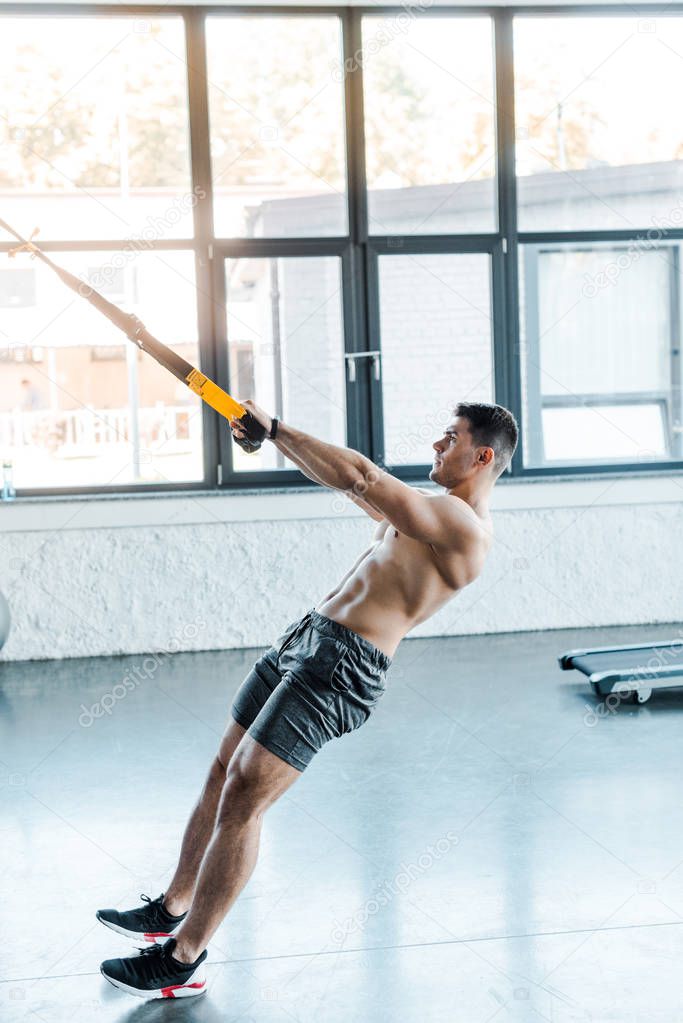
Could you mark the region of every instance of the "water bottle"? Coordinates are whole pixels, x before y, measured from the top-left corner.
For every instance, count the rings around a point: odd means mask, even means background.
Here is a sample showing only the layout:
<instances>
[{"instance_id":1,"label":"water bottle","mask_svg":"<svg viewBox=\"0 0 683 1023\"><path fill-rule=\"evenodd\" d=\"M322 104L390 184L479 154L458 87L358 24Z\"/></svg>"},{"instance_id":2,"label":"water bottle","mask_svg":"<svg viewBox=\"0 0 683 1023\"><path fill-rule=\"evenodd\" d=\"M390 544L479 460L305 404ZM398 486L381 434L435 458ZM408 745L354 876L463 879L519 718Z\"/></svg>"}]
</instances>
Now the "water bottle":
<instances>
[{"instance_id":1,"label":"water bottle","mask_svg":"<svg viewBox=\"0 0 683 1023\"><path fill-rule=\"evenodd\" d=\"M13 467L11 461L3 461L3 477L2 500L6 501L13 500L16 496L16 492L13 483Z\"/></svg>"}]
</instances>

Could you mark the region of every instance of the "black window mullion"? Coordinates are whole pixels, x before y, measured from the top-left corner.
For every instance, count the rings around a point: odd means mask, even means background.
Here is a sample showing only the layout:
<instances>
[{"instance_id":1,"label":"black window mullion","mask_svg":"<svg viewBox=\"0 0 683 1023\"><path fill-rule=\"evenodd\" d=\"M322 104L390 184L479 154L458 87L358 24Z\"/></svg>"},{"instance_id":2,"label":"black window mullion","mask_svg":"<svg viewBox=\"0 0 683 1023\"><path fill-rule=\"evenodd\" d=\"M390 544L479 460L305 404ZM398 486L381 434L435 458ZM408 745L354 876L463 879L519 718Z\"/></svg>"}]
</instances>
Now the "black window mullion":
<instances>
[{"instance_id":1,"label":"black window mullion","mask_svg":"<svg viewBox=\"0 0 683 1023\"><path fill-rule=\"evenodd\" d=\"M216 344L215 359L218 383L229 391L231 386L226 306L227 296L225 266L228 259L270 258L304 256L336 256L341 258L342 324L345 352L356 350L364 306L364 291L354 255L350 250L348 237L266 238L217 238L212 236L214 255L214 291L217 313L214 333ZM298 469L290 468L265 470L246 473L235 471L232 457L233 449L229 429L219 430L218 449L222 483L225 488L236 489L252 486L314 485ZM349 99L350 84L347 79L345 125L347 152L347 186L349 198L359 159L352 121L354 105ZM346 382L348 444L361 448L358 429L357 392ZM349 12L341 14L342 37L344 44L343 57L346 58ZM349 224L355 223L355 206L348 198ZM292 16L290 9L277 10L283 16ZM208 120L205 148L209 150ZM327 10L323 14L328 17L338 12Z\"/></svg>"},{"instance_id":2,"label":"black window mullion","mask_svg":"<svg viewBox=\"0 0 683 1023\"><path fill-rule=\"evenodd\" d=\"M367 243L368 233L367 189L365 154L363 75L362 63L356 57L362 50L362 14L356 9L348 9L342 21L342 29L345 88L345 122L347 165L347 185L350 237L353 244Z\"/></svg>"},{"instance_id":3,"label":"black window mullion","mask_svg":"<svg viewBox=\"0 0 683 1023\"><path fill-rule=\"evenodd\" d=\"M212 259L213 217L213 196L209 138L208 82L204 12L193 10L184 14L186 37L186 50L192 190L197 201L193 208L195 239L195 265L197 297L199 368L213 380L218 372L216 334L220 317L216 317L214 269ZM222 431L220 418L206 403L201 401L204 478L205 484L210 487L216 486L219 460L219 436Z\"/></svg>"},{"instance_id":4,"label":"black window mullion","mask_svg":"<svg viewBox=\"0 0 683 1023\"><path fill-rule=\"evenodd\" d=\"M632 10L626 3L618 6L563 4L561 8L523 6L507 8L445 6L424 12L424 16L490 15L494 25L496 118L496 166L498 230L488 235L398 237L369 235L363 96L362 39L362 16L377 13L377 7L310 7L224 8L208 5L196 8L182 5L167 15L183 18L185 26L192 187L198 200L194 206L194 239L158 240L151 246L158 249L193 248L195 259L200 369L230 390L225 271L225 259L298 255L334 255L341 258L344 355L380 349L379 255L487 251L491 259L491 298L495 399L512 410L526 434L529 452L542 440L538 323L536 270L539 246L554 242L625 242L646 237L646 228L630 231L518 232L515 138L513 25L515 17L594 13L618 17ZM348 237L291 239L216 239L214 235L205 19L209 14L230 16L258 13L266 16L335 15L340 18L343 41ZM48 497L51 493L190 491L202 486L216 487L219 469L226 488L247 490L253 487L309 486L309 481L293 468L235 474L232 463L232 442L227 424L202 402L204 483L140 484L101 488L56 488L24 491ZM375 379L373 359L355 359L356 382L350 382L346 364L347 443L382 464L384 457L383 403L382 382ZM521 443L512 462L512 475L522 478L681 470L683 461L637 464L582 465L555 467L524 465ZM681 317L679 247L675 247L671 284L671 314L672 426L678 426L683 413L681 393ZM20 16L94 14L164 14L148 4L123 10L113 5L35 4L8 4L3 14ZM43 243L43 249L118 249L123 241L53 242ZM396 466L397 476L410 479L423 475L424 466ZM519 298L520 256L525 260L526 305L521 311ZM662 231L662 240L683 240L683 228ZM683 434L674 433L675 457L683 459ZM520 342L522 314L528 317L525 334L526 366ZM522 371L527 374L526 410L522 407ZM665 13L680 16L683 5L673 2ZM402 7L381 8L386 15L401 13Z\"/></svg>"},{"instance_id":5,"label":"black window mullion","mask_svg":"<svg viewBox=\"0 0 683 1023\"><path fill-rule=\"evenodd\" d=\"M342 260L342 298L344 341L344 363L342 370L345 376L346 412L346 445L362 451L364 443L363 432L365 428L363 411L366 405L360 399L358 378L352 381L352 361L347 359L347 355L357 350L358 341L363 332L360 321L364 318L364 309L365 275L362 263L362 253L358 246L349 244Z\"/></svg>"},{"instance_id":6,"label":"black window mullion","mask_svg":"<svg viewBox=\"0 0 683 1023\"><path fill-rule=\"evenodd\" d=\"M669 425L672 457L680 460L683 455L683 411L681 385L681 283L680 245L674 245L671 250L670 281L670 347L671 401L669 409Z\"/></svg>"},{"instance_id":7,"label":"black window mullion","mask_svg":"<svg viewBox=\"0 0 683 1023\"><path fill-rule=\"evenodd\" d=\"M347 239L294 239L260 239L216 240L213 245L213 304L216 311L215 322L215 340L216 382L239 400L240 396L234 392L230 375L229 344L227 328L227 307L226 264L227 260L302 257L337 257L340 261L340 276L343 337L346 350L352 350L354 291L356 276L352 267L352 251ZM279 487L289 485L309 485L310 481L297 469L288 467L245 472L234 470L232 455L233 449L229 427L219 421L218 451L222 485L227 489L240 489L258 485L265 487ZM347 442L356 448L351 439L354 435L355 427L347 405L347 431L350 435ZM347 380L347 403L355 401L354 392L350 390Z\"/></svg>"},{"instance_id":8,"label":"black window mullion","mask_svg":"<svg viewBox=\"0 0 683 1023\"><path fill-rule=\"evenodd\" d=\"M214 248L212 263L213 293L215 297L215 350L216 382L231 394L231 388L227 323L227 307L226 262L228 257ZM219 474L215 481L218 486L229 486L233 481L232 436L228 424L224 422L214 413L217 424L217 463ZM240 395L234 394L235 398L239 399Z\"/></svg>"},{"instance_id":9,"label":"black window mullion","mask_svg":"<svg viewBox=\"0 0 683 1023\"><path fill-rule=\"evenodd\" d=\"M485 252L490 255L490 282L495 400L511 407L515 399L517 419L521 412L519 397L513 398L518 367L516 358L518 347L510 329L511 311L517 309L516 294L509 300L508 291L517 287L513 264L517 254L509 242L517 234L514 204L511 215L509 201L515 202L514 148L509 145L510 136L514 142L514 123L510 86L512 70L510 57L507 73L501 75L500 66L511 54L511 18L497 10L494 21L496 95L506 97L506 103L497 102L496 131L498 202L498 231L484 234L416 236L371 236L367 263L368 287L368 323L372 349L381 349L381 333L379 291L379 256ZM382 383L375 380L374 373L369 381L373 398L371 427L373 444L371 457L382 465L384 458L383 399ZM392 467L392 472L404 479L422 478L428 466L408 465ZM369 363L368 372L372 374L372 360L365 360Z\"/></svg>"},{"instance_id":10,"label":"black window mullion","mask_svg":"<svg viewBox=\"0 0 683 1023\"><path fill-rule=\"evenodd\" d=\"M462 255L473 253L488 255L490 276L489 292L492 326L491 333L492 345L495 338L503 336L506 328L504 303L494 297L502 295L502 244L495 234L485 236L446 235L436 236L430 240L396 239L399 244L392 244L391 238L371 238L369 245L369 319L373 341L372 348L381 350L381 321L379 295L379 258L401 258L424 255ZM370 385L377 394L375 417L371 425L377 454L374 460L384 466L385 450L382 395L383 383L375 380L373 375ZM391 473L399 478L408 482L423 480L431 468L431 463L409 463L391 466ZM497 377L497 368L494 361L494 373ZM383 366L380 361L381 374L383 378ZM371 362L370 371L374 368Z\"/></svg>"},{"instance_id":11,"label":"black window mullion","mask_svg":"<svg viewBox=\"0 0 683 1023\"><path fill-rule=\"evenodd\" d=\"M509 409L510 375L513 370L513 361L508 357L507 350L509 334L509 325L508 304L506 291L507 285L507 265L505 248L502 239L498 239L491 253L490 264L491 337L493 374L493 400Z\"/></svg>"},{"instance_id":12,"label":"black window mullion","mask_svg":"<svg viewBox=\"0 0 683 1023\"><path fill-rule=\"evenodd\" d=\"M375 336L370 312L372 283L369 272L367 190L365 151L363 77L362 62L356 58L362 51L362 13L349 7L342 17L343 58L345 101L345 131L349 235L350 245L344 273L344 318L345 356L368 351ZM375 419L381 419L381 409L377 410L377 396L371 390L367 358L350 360L345 358L345 371L347 407L347 444L370 457L375 457Z\"/></svg>"},{"instance_id":13,"label":"black window mullion","mask_svg":"<svg viewBox=\"0 0 683 1023\"><path fill-rule=\"evenodd\" d=\"M498 226L501 239L501 246L498 264L494 258L493 279L495 400L509 409L514 415L523 431L519 317L517 213L515 150L514 74L513 59L513 13L500 9L494 15L495 73L496 79L496 168L498 207ZM511 475L518 475L523 468L522 447L520 442L514 455L510 469Z\"/></svg>"},{"instance_id":14,"label":"black window mullion","mask_svg":"<svg viewBox=\"0 0 683 1023\"><path fill-rule=\"evenodd\" d=\"M384 405L383 364L381 355L377 357L364 359L364 375L369 391L369 425L371 436L370 458L380 465L385 465L385 444L383 411ZM368 284L368 325L371 350L381 350L381 330L379 280L379 257L374 247L369 245L367 249L366 271Z\"/></svg>"},{"instance_id":15,"label":"black window mullion","mask_svg":"<svg viewBox=\"0 0 683 1023\"><path fill-rule=\"evenodd\" d=\"M542 465L544 461L544 440L542 414L543 406L541 371L539 285L539 246L529 245L523 247L525 295L524 311L525 325L525 361L524 370L526 382L526 414L524 422L525 434L526 461L532 465Z\"/></svg>"}]
</instances>

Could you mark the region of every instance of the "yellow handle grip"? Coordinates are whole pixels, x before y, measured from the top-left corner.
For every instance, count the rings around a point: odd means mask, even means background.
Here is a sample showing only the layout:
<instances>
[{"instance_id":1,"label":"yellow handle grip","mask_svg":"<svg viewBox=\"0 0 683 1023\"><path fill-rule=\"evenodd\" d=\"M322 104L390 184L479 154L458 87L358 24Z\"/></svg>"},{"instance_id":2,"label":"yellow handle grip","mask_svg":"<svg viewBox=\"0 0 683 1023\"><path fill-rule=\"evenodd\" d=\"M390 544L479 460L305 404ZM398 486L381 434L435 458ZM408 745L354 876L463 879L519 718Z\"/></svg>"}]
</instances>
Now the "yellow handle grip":
<instances>
[{"instance_id":1,"label":"yellow handle grip","mask_svg":"<svg viewBox=\"0 0 683 1023\"><path fill-rule=\"evenodd\" d=\"M235 418L239 419L246 413L247 409L211 380L195 368L186 378L187 386L222 416L227 419Z\"/></svg>"}]
</instances>

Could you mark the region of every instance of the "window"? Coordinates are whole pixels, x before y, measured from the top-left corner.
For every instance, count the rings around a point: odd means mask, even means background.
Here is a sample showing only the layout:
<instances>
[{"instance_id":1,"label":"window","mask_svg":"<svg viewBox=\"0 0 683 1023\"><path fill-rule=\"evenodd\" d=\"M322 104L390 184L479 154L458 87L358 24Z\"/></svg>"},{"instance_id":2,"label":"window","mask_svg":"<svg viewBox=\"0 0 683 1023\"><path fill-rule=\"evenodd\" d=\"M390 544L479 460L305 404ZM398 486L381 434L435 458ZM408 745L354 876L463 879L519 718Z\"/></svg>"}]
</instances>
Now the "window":
<instances>
[{"instance_id":1,"label":"window","mask_svg":"<svg viewBox=\"0 0 683 1023\"><path fill-rule=\"evenodd\" d=\"M243 400L247 399L256 400L255 374L254 370L255 346L251 343L234 342L230 344L230 375L231 385L235 393Z\"/></svg>"},{"instance_id":2,"label":"window","mask_svg":"<svg viewBox=\"0 0 683 1023\"><path fill-rule=\"evenodd\" d=\"M19 269L4 269L0 274L0 307L8 309L17 308L22 308L35 305L36 299L35 274L32 267Z\"/></svg>"},{"instance_id":3,"label":"window","mask_svg":"<svg viewBox=\"0 0 683 1023\"><path fill-rule=\"evenodd\" d=\"M225 261L227 333L233 371L239 374L238 380L254 387L260 405L326 442L346 444L346 411L341 283L339 260L334 257L268 257ZM235 445L232 449L233 465L237 472L284 468L284 458L272 444L266 444L256 453L248 454ZM235 397L250 397L240 391Z\"/></svg>"},{"instance_id":4,"label":"window","mask_svg":"<svg viewBox=\"0 0 683 1023\"><path fill-rule=\"evenodd\" d=\"M585 399L581 406L549 406L543 409L542 420L546 460L550 463L598 462L641 459L661 459L668 456L667 409L665 401L657 402L632 397L622 404L607 404L606 400Z\"/></svg>"},{"instance_id":5,"label":"window","mask_svg":"<svg viewBox=\"0 0 683 1023\"><path fill-rule=\"evenodd\" d=\"M521 442L509 471L514 477L683 469L682 335L683 127L676 108L683 81L683 13L671 4L646 17L625 5L610 8L440 7L211 6L200 3L156 9L96 5L80 12L0 14L0 204L4 218L26 236L37 227L47 252L122 309L135 313L159 339L237 398L249 399L325 441L353 447L405 480L426 478L434 444L458 400L496 401L510 408L521 425ZM0 446L21 491L313 486L272 444L249 455L233 443L227 426L180 381L140 351L38 260L11 251L16 242L0 230Z\"/></svg>"},{"instance_id":6,"label":"window","mask_svg":"<svg viewBox=\"0 0 683 1023\"><path fill-rule=\"evenodd\" d=\"M634 17L629 10L606 15L571 14L514 16L515 121L519 243L519 321L522 412L522 463L530 472L649 468L683 461L681 395L681 254L683 215L679 184L683 161L683 130L674 108L683 82L683 17Z\"/></svg>"},{"instance_id":7,"label":"window","mask_svg":"<svg viewBox=\"0 0 683 1023\"><path fill-rule=\"evenodd\" d=\"M11 342L4 347L0 347L0 362L9 363L43 363L45 356L44 349L39 345L31 346L18 342Z\"/></svg>"},{"instance_id":8,"label":"window","mask_svg":"<svg viewBox=\"0 0 683 1023\"><path fill-rule=\"evenodd\" d=\"M441 436L457 401L493 401L493 371L489 256L481 254L423 255L413 256L384 256L380 258L380 313L384 402L384 459L387 466L431 463L433 453L431 445Z\"/></svg>"},{"instance_id":9,"label":"window","mask_svg":"<svg viewBox=\"0 0 683 1023\"><path fill-rule=\"evenodd\" d=\"M648 243L618 247L611 243L526 245L522 251L524 386L525 407L524 456L527 466L594 464L619 461L642 464L681 457L680 278L680 245Z\"/></svg>"},{"instance_id":10,"label":"window","mask_svg":"<svg viewBox=\"0 0 683 1023\"><path fill-rule=\"evenodd\" d=\"M212 17L207 20L208 67L215 233L225 237L277 237L343 235L347 233L343 91L341 29L338 17L254 16Z\"/></svg>"},{"instance_id":11,"label":"window","mask_svg":"<svg viewBox=\"0 0 683 1023\"><path fill-rule=\"evenodd\" d=\"M28 231L39 225L39 239L117 239L138 237L147 241L191 236L195 196L192 192L189 155L189 128L183 20L177 16L151 17L146 14L135 17L80 16L72 17L3 17L0 35L0 90L4 138L0 151L0 185L4 218Z\"/></svg>"},{"instance_id":12,"label":"window","mask_svg":"<svg viewBox=\"0 0 683 1023\"><path fill-rule=\"evenodd\" d=\"M0 446L13 463L16 487L23 489L100 486L147 483L164 484L202 479L202 419L198 400L182 383L127 341L122 356L121 332L82 299L66 288L51 270L40 264L35 268L41 305L14 312L11 326L14 338L41 336L44 358L41 363L26 361L3 365L0 395ZM140 281L141 301L128 300L126 309L137 314L153 334L195 365L198 359L194 269L191 252L137 253L135 267L121 267L122 286L134 268ZM55 253L56 263L85 280L94 269L104 277L120 253Z\"/></svg>"},{"instance_id":13,"label":"window","mask_svg":"<svg viewBox=\"0 0 683 1023\"><path fill-rule=\"evenodd\" d=\"M519 217L520 230L634 229L661 222L663 226L680 227L683 222L679 180L683 166L683 127L679 114L679 97L683 88L683 19L611 16L517 17L514 23L516 128Z\"/></svg>"},{"instance_id":14,"label":"window","mask_svg":"<svg viewBox=\"0 0 683 1023\"><path fill-rule=\"evenodd\" d=\"M133 265L127 267L108 264L105 272L99 267L87 267L86 281L100 293L115 304L122 302L126 304L139 302L137 266Z\"/></svg>"},{"instance_id":15,"label":"window","mask_svg":"<svg viewBox=\"0 0 683 1023\"><path fill-rule=\"evenodd\" d=\"M126 346L120 345L112 345L104 347L95 347L91 348L90 355L92 361L125 361L127 357L127 350Z\"/></svg>"},{"instance_id":16,"label":"window","mask_svg":"<svg viewBox=\"0 0 683 1023\"><path fill-rule=\"evenodd\" d=\"M495 194L495 110L492 26L490 18L440 17L423 18L405 9L402 14L364 17L362 62L365 88L365 122L370 232L374 234L446 234L494 231L496 227Z\"/></svg>"}]
</instances>

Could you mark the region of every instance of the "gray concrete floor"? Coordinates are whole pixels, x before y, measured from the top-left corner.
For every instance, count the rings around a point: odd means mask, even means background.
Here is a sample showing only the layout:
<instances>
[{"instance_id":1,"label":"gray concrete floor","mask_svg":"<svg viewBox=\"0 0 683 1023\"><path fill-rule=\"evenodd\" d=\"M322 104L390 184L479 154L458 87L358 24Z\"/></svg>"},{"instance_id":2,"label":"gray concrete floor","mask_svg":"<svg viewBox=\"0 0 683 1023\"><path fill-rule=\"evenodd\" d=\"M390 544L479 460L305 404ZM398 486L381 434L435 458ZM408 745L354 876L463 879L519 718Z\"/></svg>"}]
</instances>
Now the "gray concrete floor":
<instances>
[{"instance_id":1,"label":"gray concrete floor","mask_svg":"<svg viewBox=\"0 0 683 1023\"><path fill-rule=\"evenodd\" d=\"M257 871L211 945L208 995L183 1002L141 1002L114 989L98 974L100 960L135 948L93 919L98 906L136 906L140 892L158 895L170 876L183 826L217 743L232 695L259 651L182 654L156 660L139 657L7 664L0 666L0 769L2 870L0 874L0 1021L178 1021L251 1023L491 1021L667 1021L683 1019L680 960L683 955L683 827L681 820L683 690L657 692L645 706L626 705L602 717L584 677L557 669L555 654L576 646L679 636L678 626L404 641L389 674L389 691L365 727L327 746L267 818ZM115 694L109 712L96 719L85 711L107 694ZM143 680L129 690L120 684L136 670Z\"/></svg>"}]
</instances>

